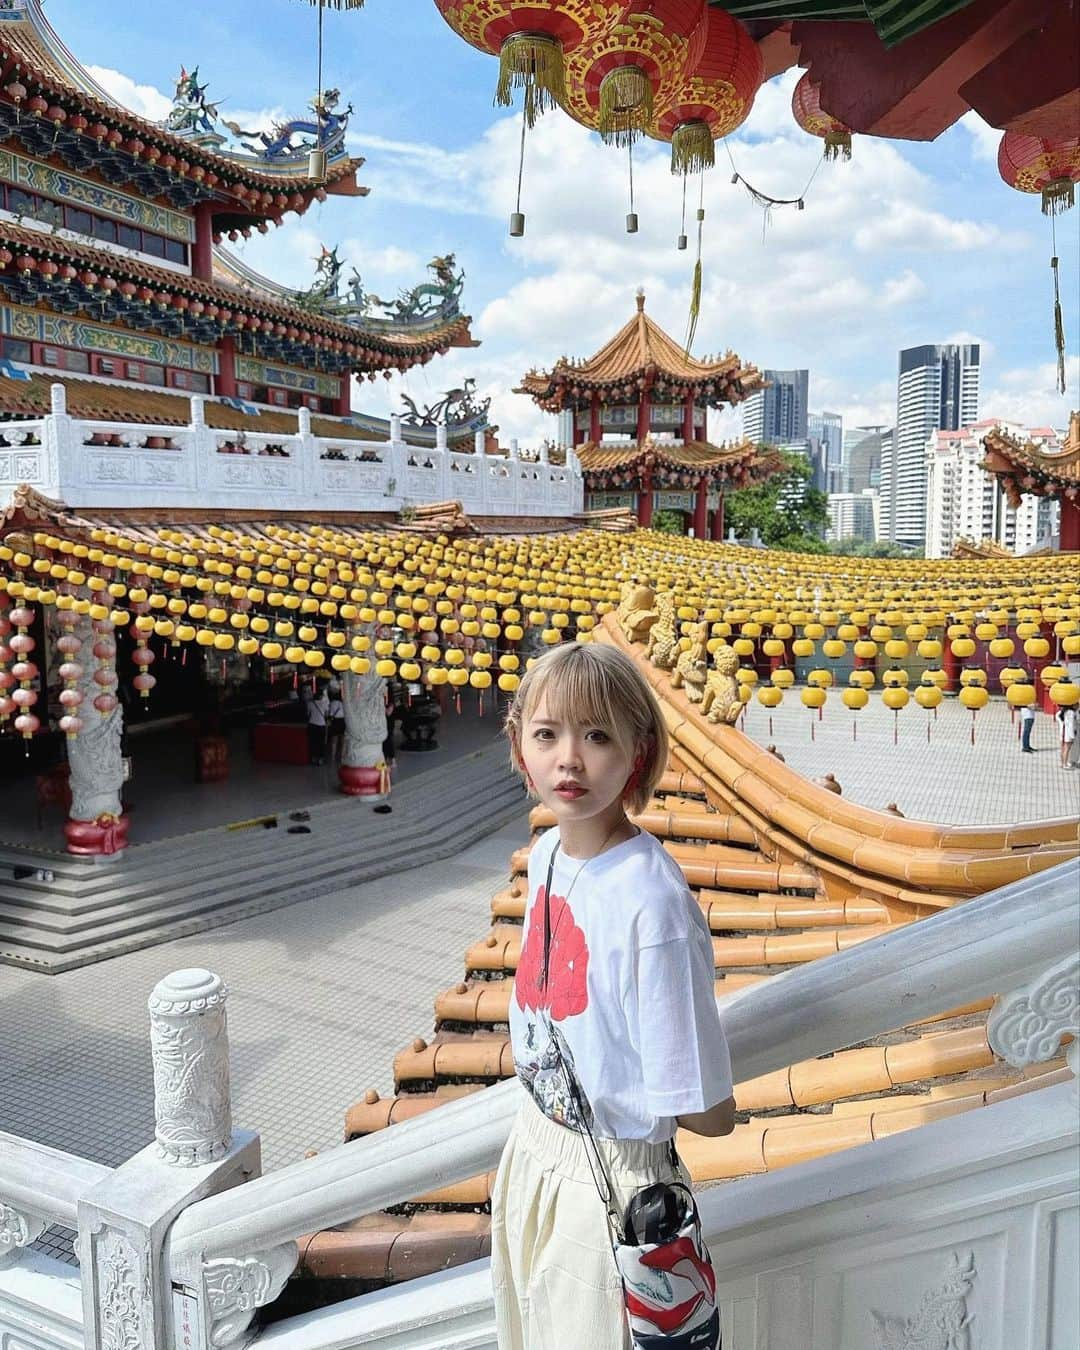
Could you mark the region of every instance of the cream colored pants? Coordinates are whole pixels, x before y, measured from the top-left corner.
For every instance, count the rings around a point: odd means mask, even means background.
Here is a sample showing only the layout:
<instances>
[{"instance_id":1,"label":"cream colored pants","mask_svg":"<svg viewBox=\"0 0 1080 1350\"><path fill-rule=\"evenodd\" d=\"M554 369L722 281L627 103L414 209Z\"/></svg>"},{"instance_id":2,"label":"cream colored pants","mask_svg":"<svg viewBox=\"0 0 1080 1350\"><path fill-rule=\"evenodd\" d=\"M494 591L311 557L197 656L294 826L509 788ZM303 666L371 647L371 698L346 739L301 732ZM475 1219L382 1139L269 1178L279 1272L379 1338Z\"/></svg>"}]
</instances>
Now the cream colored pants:
<instances>
[{"instance_id":1,"label":"cream colored pants","mask_svg":"<svg viewBox=\"0 0 1080 1350\"><path fill-rule=\"evenodd\" d=\"M491 1263L499 1350L629 1350L631 1345L620 1284L610 1244L604 1211L589 1166L585 1144L580 1135L548 1120L526 1094L502 1156L492 1196ZM620 1214L634 1191L653 1182L674 1179L667 1145L635 1140L599 1140L599 1147L618 1193L616 1207ZM680 1166L678 1178L689 1185L689 1177Z\"/></svg>"}]
</instances>

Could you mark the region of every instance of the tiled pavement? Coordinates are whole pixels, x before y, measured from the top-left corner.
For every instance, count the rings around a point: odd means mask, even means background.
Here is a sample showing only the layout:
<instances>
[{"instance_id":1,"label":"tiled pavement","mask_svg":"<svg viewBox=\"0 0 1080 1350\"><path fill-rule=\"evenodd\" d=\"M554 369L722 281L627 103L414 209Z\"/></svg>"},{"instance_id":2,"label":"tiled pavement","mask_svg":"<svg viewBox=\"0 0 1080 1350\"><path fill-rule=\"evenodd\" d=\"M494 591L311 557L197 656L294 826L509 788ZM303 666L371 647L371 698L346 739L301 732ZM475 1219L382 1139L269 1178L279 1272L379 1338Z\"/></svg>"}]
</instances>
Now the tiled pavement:
<instances>
[{"instance_id":1,"label":"tiled pavement","mask_svg":"<svg viewBox=\"0 0 1080 1350\"><path fill-rule=\"evenodd\" d=\"M1018 823L1080 814L1080 772L1060 768L1057 720L1039 712L1033 736L1034 755L1021 754L1018 736L1019 716L1013 724L1008 705L996 697L975 716L975 745L971 744L972 714L952 698L942 702L936 719L912 701L896 715L880 703L880 691L874 691L867 707L855 715L842 705L839 691L831 690L821 720L800 702L798 690L791 690L771 713L753 698L741 728L761 745L774 744L793 768L810 777L832 773L850 801L880 809L894 801L907 817L959 825ZM853 739L853 720L857 722L857 739Z\"/></svg>"},{"instance_id":2,"label":"tiled pavement","mask_svg":"<svg viewBox=\"0 0 1080 1350\"><path fill-rule=\"evenodd\" d=\"M491 894L507 880L509 856L528 838L527 818L522 818L454 857L193 936L50 977L0 965L0 997L4 1010L3 1048L0 1052L0 1128L114 1166L153 1139L153 1098L146 999L158 978L179 967L203 965L222 975L230 989L229 1014L234 1122L262 1134L264 1169L270 1170L342 1141L344 1110L370 1086L389 1093L393 1055L432 1024L434 994L461 978L463 952L485 928Z\"/></svg>"}]
</instances>

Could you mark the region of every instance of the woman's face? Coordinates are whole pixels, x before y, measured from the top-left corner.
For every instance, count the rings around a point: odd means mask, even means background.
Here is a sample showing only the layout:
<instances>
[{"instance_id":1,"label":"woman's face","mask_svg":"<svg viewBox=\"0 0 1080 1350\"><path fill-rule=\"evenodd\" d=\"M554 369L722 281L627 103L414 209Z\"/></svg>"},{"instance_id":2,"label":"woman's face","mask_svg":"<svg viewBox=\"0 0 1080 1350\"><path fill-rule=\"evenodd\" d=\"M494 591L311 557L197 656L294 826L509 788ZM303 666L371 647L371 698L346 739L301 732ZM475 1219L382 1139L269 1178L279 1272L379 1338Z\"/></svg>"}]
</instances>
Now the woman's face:
<instances>
[{"instance_id":1,"label":"woman's face","mask_svg":"<svg viewBox=\"0 0 1080 1350\"><path fill-rule=\"evenodd\" d=\"M554 812L558 820L583 820L601 813L622 797L632 766L629 754L601 727L576 724L555 718L541 697L528 720L523 721L520 748L526 770L542 803Z\"/></svg>"}]
</instances>

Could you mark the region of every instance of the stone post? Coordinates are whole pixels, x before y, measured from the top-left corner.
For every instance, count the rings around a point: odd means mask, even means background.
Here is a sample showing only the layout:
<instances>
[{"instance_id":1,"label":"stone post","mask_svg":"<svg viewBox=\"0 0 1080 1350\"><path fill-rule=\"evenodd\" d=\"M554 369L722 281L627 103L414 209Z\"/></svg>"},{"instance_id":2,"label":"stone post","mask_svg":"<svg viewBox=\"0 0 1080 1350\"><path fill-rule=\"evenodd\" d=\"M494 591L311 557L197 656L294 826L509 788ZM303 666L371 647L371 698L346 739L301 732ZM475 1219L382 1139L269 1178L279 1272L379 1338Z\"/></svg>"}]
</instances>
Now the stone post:
<instances>
[{"instance_id":1,"label":"stone post","mask_svg":"<svg viewBox=\"0 0 1080 1350\"><path fill-rule=\"evenodd\" d=\"M347 671L341 675L342 699L345 715L345 734L339 773L340 790L346 795L363 796L387 795L390 789L389 773L383 757L382 744L386 736L386 719L384 703L384 679L374 673L374 660L368 674L357 675ZM352 632L357 633L367 630L356 628Z\"/></svg>"},{"instance_id":2,"label":"stone post","mask_svg":"<svg viewBox=\"0 0 1080 1350\"><path fill-rule=\"evenodd\" d=\"M205 395L193 394L190 399L190 426L193 431L200 427L205 427Z\"/></svg>"},{"instance_id":3,"label":"stone post","mask_svg":"<svg viewBox=\"0 0 1080 1350\"><path fill-rule=\"evenodd\" d=\"M149 1000L158 1141L142 1149L81 1198L78 1207L78 1252L81 1270L84 1350L159 1350L183 1346L229 1350L242 1344L254 1309L274 1299L296 1264L296 1244L221 1260L193 1262L192 1269L170 1270L164 1252L167 1234L177 1216L195 1202L260 1174L259 1136L247 1131L232 1131L229 1124L228 1061L224 1011L225 987L217 976L203 970L181 970L158 983Z\"/></svg>"},{"instance_id":4,"label":"stone post","mask_svg":"<svg viewBox=\"0 0 1080 1350\"><path fill-rule=\"evenodd\" d=\"M436 449L441 452L446 452L448 448L448 441L447 428L445 424L437 424L435 430L435 441Z\"/></svg>"},{"instance_id":5,"label":"stone post","mask_svg":"<svg viewBox=\"0 0 1080 1350\"><path fill-rule=\"evenodd\" d=\"M121 751L123 712L114 684L101 684L93 677L100 671L115 667L115 642L113 626L107 621L91 621L87 615L78 616L71 631L83 641L77 663L83 670L75 685L84 696L79 711L84 726L76 738L66 741L72 798L69 819L65 827L68 852L83 855L113 855L127 847L128 819L122 812L123 761ZM112 655L95 656L95 646L103 653L111 649ZM104 710L95 707L95 698L103 702Z\"/></svg>"},{"instance_id":6,"label":"stone post","mask_svg":"<svg viewBox=\"0 0 1080 1350\"><path fill-rule=\"evenodd\" d=\"M50 386L50 413L43 419L42 444L44 455L42 491L47 495L69 500L76 495L69 490L78 487L82 471L82 451L81 438L76 435L75 421L67 414L65 385L55 383Z\"/></svg>"},{"instance_id":7,"label":"stone post","mask_svg":"<svg viewBox=\"0 0 1080 1350\"><path fill-rule=\"evenodd\" d=\"M390 419L390 438L391 442L396 444L402 442L402 420L400 414L391 414Z\"/></svg>"},{"instance_id":8,"label":"stone post","mask_svg":"<svg viewBox=\"0 0 1080 1350\"><path fill-rule=\"evenodd\" d=\"M228 991L219 977L203 969L184 969L164 978L155 988L149 1000L155 1096L156 1139L159 1155L167 1162L190 1166L217 1160L228 1152L232 1138L229 1081L229 1063L225 1003Z\"/></svg>"}]
</instances>

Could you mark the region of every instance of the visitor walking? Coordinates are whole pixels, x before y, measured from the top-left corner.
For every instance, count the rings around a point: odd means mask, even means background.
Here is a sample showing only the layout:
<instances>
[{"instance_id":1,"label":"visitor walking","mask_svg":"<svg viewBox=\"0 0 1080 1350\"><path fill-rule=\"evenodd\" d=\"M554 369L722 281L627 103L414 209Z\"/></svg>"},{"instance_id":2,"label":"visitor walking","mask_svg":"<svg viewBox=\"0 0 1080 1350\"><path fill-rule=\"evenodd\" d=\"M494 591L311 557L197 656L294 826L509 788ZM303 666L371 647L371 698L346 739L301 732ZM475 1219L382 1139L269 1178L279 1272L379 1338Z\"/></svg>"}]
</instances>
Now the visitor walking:
<instances>
[{"instance_id":1,"label":"visitor walking","mask_svg":"<svg viewBox=\"0 0 1080 1350\"><path fill-rule=\"evenodd\" d=\"M1078 719L1078 713L1076 707L1069 706L1059 709L1058 715L1061 725L1061 763L1063 768L1068 769L1072 767L1073 747L1077 737Z\"/></svg>"},{"instance_id":2,"label":"visitor walking","mask_svg":"<svg viewBox=\"0 0 1080 1350\"><path fill-rule=\"evenodd\" d=\"M1034 704L1024 705L1021 711L1021 752L1026 753L1034 753L1031 741L1036 715L1036 708Z\"/></svg>"},{"instance_id":3,"label":"visitor walking","mask_svg":"<svg viewBox=\"0 0 1080 1350\"><path fill-rule=\"evenodd\" d=\"M491 1263L499 1350L540 1350L554 1345L623 1350L634 1344L714 1350L721 1336L713 1277L685 1170L673 1147L677 1125L706 1136L730 1133L735 1123L730 1060L714 997L714 960L709 930L678 865L654 837L627 818L645 807L667 763L668 733L655 697L629 658L609 646L569 644L541 657L521 681L505 723L514 765L556 821L530 852L522 947L510 1002L509 1025L516 1074L526 1089L499 1166L492 1197Z\"/></svg>"},{"instance_id":4,"label":"visitor walking","mask_svg":"<svg viewBox=\"0 0 1080 1350\"><path fill-rule=\"evenodd\" d=\"M327 722L329 711L329 698L324 687L312 692L306 703L306 712L309 747L309 760L312 765L322 765L325 759L327 730Z\"/></svg>"},{"instance_id":5,"label":"visitor walking","mask_svg":"<svg viewBox=\"0 0 1080 1350\"><path fill-rule=\"evenodd\" d=\"M328 757L331 764L341 764L345 730L345 713L341 687L337 681L332 681L328 688Z\"/></svg>"}]
</instances>

